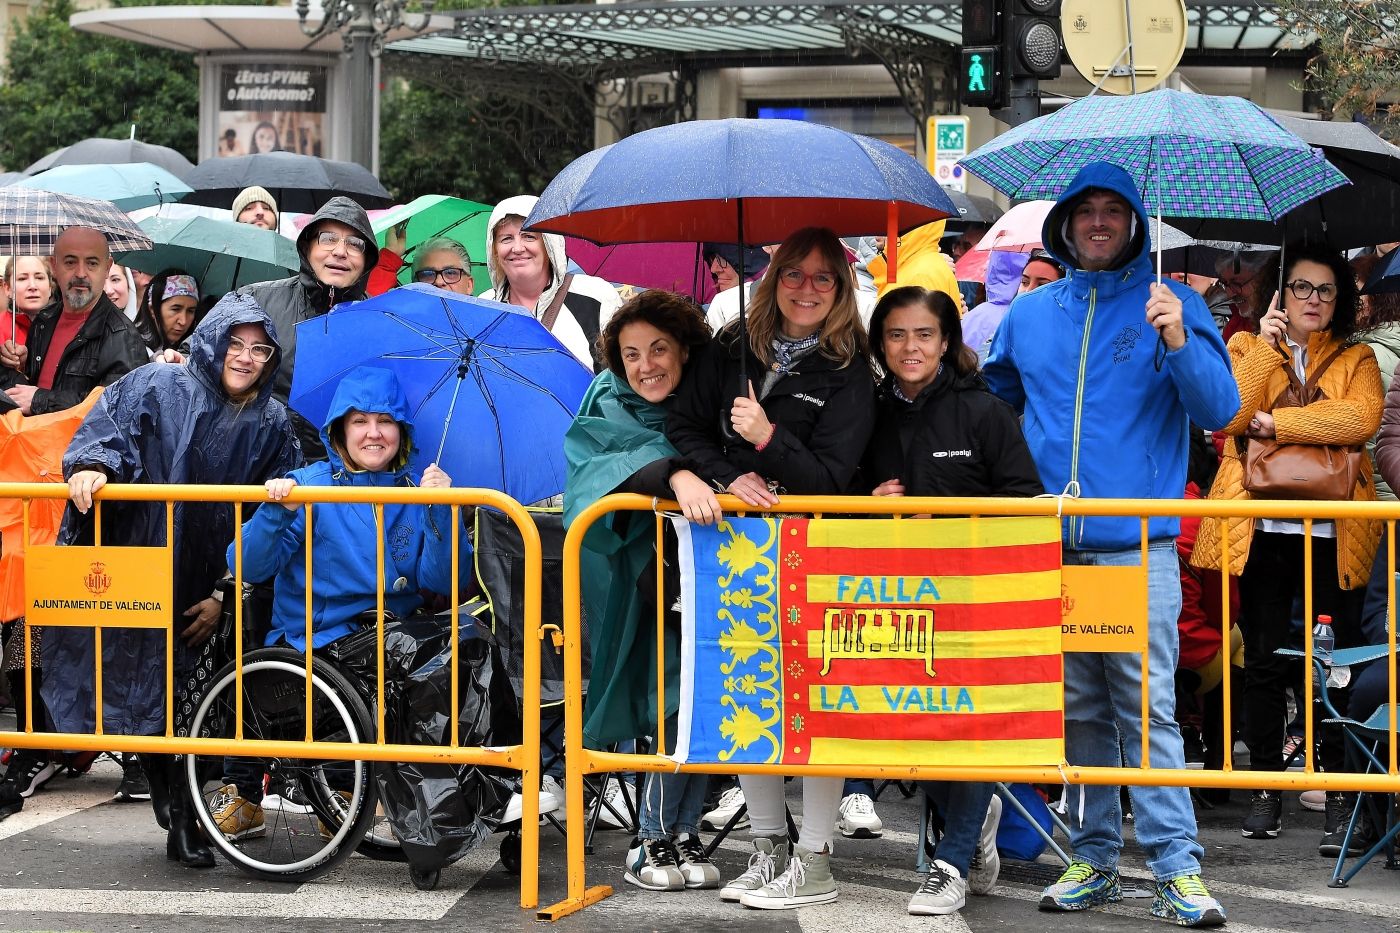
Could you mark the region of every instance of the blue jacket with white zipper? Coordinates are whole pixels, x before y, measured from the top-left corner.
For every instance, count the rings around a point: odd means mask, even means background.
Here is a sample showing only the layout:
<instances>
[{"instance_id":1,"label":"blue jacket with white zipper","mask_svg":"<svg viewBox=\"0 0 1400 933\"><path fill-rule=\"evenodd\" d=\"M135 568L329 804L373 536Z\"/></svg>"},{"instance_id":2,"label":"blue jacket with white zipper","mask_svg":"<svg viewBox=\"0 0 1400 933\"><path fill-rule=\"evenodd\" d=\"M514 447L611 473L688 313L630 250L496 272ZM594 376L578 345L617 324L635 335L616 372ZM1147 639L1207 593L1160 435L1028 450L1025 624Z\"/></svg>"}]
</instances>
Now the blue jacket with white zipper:
<instances>
[{"instance_id":1,"label":"blue jacket with white zipper","mask_svg":"<svg viewBox=\"0 0 1400 933\"><path fill-rule=\"evenodd\" d=\"M1023 431L1047 492L1070 491L1087 498L1180 498L1185 488L1189 423L1214 431L1233 417L1241 403L1225 347L1201 296L1180 283L1163 280L1182 301L1186 344L1168 353L1145 316L1154 278L1149 217L1129 175L1115 164L1096 163L1081 170L1046 218L1042 243L1071 270L1067 277L1016 299L997 330L984 370L990 389L1024 415ZM1066 232L1071 207L1093 188L1121 195L1137 215L1126 259L1114 269L1092 272L1082 270ZM1064 545L1073 550L1106 551L1138 546L1141 531L1137 518L1091 517L1065 519ZM1180 524L1175 517L1151 519L1148 536L1154 540L1175 538Z\"/></svg>"}]
</instances>

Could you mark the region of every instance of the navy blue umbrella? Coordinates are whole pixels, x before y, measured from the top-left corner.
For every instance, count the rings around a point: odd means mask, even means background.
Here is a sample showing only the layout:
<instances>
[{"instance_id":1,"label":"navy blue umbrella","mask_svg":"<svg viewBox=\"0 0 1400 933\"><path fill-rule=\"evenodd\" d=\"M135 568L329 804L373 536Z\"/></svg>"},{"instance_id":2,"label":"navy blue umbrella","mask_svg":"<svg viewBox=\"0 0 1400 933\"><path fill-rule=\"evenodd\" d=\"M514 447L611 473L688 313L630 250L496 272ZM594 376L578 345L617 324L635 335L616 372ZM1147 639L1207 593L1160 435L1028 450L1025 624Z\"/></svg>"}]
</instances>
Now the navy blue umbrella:
<instances>
[{"instance_id":1,"label":"navy blue umbrella","mask_svg":"<svg viewBox=\"0 0 1400 933\"><path fill-rule=\"evenodd\" d=\"M414 445L411 467L416 475L434 461L453 479L454 485L495 489L528 504L563 492L566 469L562 441L593 375L532 316L509 306L420 284L412 284L296 324L297 352L290 399L292 407L318 426L322 424L342 376L365 363L394 371L404 389L413 415Z\"/></svg>"}]
</instances>

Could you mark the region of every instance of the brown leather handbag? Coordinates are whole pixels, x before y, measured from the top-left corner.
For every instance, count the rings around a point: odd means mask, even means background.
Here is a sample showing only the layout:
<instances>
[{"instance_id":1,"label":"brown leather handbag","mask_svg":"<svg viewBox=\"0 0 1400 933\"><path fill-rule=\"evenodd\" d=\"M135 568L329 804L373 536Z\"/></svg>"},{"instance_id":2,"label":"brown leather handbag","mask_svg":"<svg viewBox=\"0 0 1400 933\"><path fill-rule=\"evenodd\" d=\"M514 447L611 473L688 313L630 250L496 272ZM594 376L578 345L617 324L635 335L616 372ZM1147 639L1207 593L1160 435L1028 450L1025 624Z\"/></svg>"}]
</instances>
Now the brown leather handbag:
<instances>
[{"instance_id":1,"label":"brown leather handbag","mask_svg":"<svg viewBox=\"0 0 1400 933\"><path fill-rule=\"evenodd\" d=\"M1237 441L1243 468L1243 487L1256 498L1349 501L1361 477L1362 445L1327 445L1281 442L1277 440L1239 437ZM1299 407L1327 398L1316 384L1331 363L1348 347L1344 346L1331 353L1303 384L1288 361L1283 362L1290 383L1274 402L1269 411L1282 407Z\"/></svg>"}]
</instances>

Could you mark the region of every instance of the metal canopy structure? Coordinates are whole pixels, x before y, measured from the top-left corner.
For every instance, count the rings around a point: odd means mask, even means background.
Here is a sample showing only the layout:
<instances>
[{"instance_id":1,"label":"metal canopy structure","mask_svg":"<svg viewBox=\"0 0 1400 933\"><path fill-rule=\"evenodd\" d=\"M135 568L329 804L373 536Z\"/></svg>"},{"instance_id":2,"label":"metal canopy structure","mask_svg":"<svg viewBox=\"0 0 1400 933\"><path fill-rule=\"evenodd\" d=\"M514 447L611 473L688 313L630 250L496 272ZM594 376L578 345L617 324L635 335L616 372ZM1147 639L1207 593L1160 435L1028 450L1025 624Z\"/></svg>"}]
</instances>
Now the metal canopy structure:
<instances>
[{"instance_id":1,"label":"metal canopy structure","mask_svg":"<svg viewBox=\"0 0 1400 933\"><path fill-rule=\"evenodd\" d=\"M626 0L618 3L472 9L452 12L453 30L390 44L388 63L400 74L464 97L489 97L495 120L507 115L502 108L531 107L542 81L556 89L571 87L570 103L610 122L620 137L657 124L695 118L696 73L708 69L745 66L880 64L889 72L921 136L927 115L956 109L956 50L961 41L961 0ZM1260 64L1304 59L1312 37L1293 37L1282 30L1268 0L1188 0L1187 52L1182 64ZM640 92L633 78L659 76Z\"/></svg>"}]
</instances>

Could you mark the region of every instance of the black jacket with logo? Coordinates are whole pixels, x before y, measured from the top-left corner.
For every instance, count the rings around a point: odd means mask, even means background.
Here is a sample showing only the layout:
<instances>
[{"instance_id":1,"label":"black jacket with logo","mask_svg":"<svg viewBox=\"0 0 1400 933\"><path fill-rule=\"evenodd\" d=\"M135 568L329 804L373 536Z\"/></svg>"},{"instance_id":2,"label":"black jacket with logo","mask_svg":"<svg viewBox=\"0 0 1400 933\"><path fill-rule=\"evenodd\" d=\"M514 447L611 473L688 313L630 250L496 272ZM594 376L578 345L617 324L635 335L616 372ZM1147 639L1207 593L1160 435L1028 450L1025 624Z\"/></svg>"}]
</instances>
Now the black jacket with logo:
<instances>
[{"instance_id":1,"label":"black jacket with logo","mask_svg":"<svg viewBox=\"0 0 1400 933\"><path fill-rule=\"evenodd\" d=\"M959 375L948 365L911 403L901 400L893 393L894 379L888 375L880 387L876 424L863 467L863 481L872 489L890 479L900 479L908 496L992 496L1027 497L1042 494L1042 484L1012 408L989 392L979 373Z\"/></svg>"},{"instance_id":2,"label":"black jacket with logo","mask_svg":"<svg viewBox=\"0 0 1400 933\"><path fill-rule=\"evenodd\" d=\"M93 388L110 385L128 372L150 362L145 343L122 311L101 294L81 327L63 351L56 368L51 389L38 389L32 398L31 413L36 415L59 411L79 404ZM28 353L22 374L10 370L3 373L4 389L22 382L36 386L62 310L61 303L55 302L39 312L32 325L26 343Z\"/></svg>"},{"instance_id":3,"label":"black jacket with logo","mask_svg":"<svg viewBox=\"0 0 1400 933\"><path fill-rule=\"evenodd\" d=\"M735 328L729 328L696 354L667 417L667 436L701 478L724 489L739 476L754 471L792 495L838 495L848 493L873 425L875 385L866 356L859 354L845 367L813 351L796 362L794 370L779 378L759 399L768 418L775 426L774 436L761 452L742 438L725 434L733 401L740 393L740 347ZM749 377L757 389L764 381L765 368L745 345Z\"/></svg>"}]
</instances>

